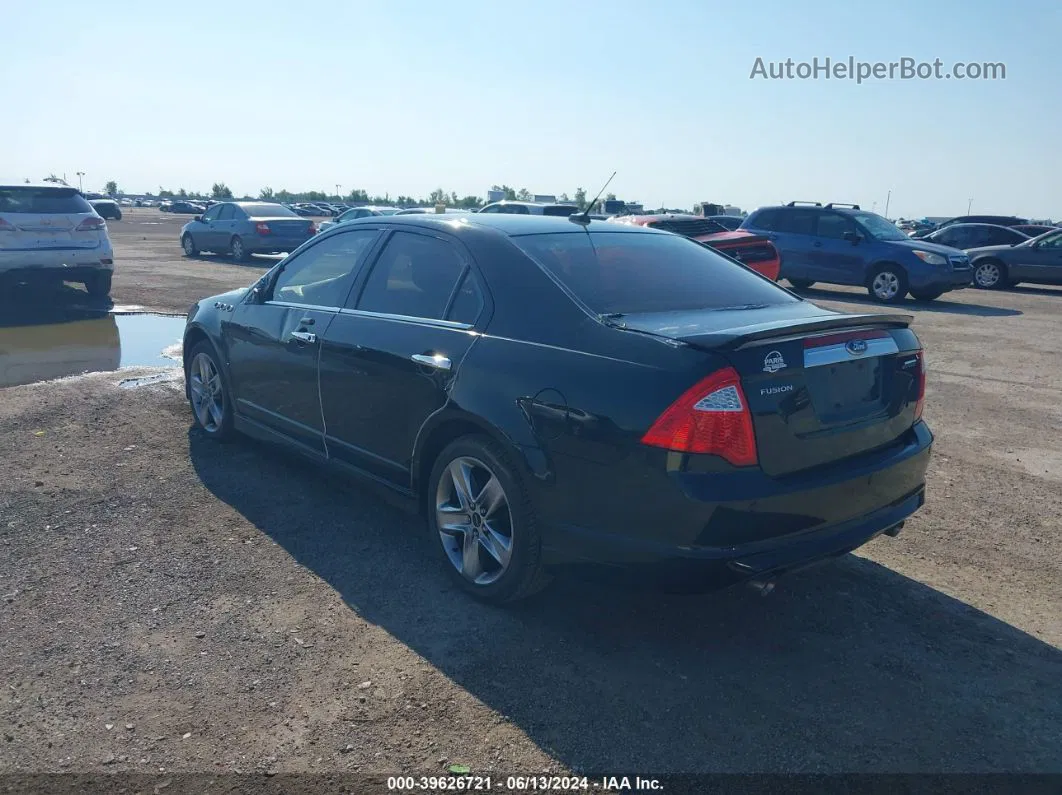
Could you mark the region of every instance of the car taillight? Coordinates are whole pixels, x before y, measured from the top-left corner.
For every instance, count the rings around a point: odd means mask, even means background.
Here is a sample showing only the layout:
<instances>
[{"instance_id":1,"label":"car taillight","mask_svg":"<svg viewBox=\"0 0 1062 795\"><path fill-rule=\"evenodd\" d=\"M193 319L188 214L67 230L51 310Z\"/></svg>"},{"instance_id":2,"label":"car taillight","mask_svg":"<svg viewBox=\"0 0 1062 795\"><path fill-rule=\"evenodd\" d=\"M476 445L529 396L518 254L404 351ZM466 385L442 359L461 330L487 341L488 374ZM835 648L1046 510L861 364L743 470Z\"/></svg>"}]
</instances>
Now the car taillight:
<instances>
[{"instance_id":1,"label":"car taillight","mask_svg":"<svg viewBox=\"0 0 1062 795\"><path fill-rule=\"evenodd\" d=\"M17 231L14 225L10 224L9 222L2 218L0 218L0 232L12 232Z\"/></svg>"},{"instance_id":2,"label":"car taillight","mask_svg":"<svg viewBox=\"0 0 1062 795\"><path fill-rule=\"evenodd\" d=\"M95 216L85 217L78 226L75 231L88 231L99 230L105 227L105 221L101 217Z\"/></svg>"},{"instance_id":3,"label":"car taillight","mask_svg":"<svg viewBox=\"0 0 1062 795\"><path fill-rule=\"evenodd\" d=\"M314 235L318 233L318 228L316 222L310 222L308 231L310 235Z\"/></svg>"},{"instance_id":4,"label":"car taillight","mask_svg":"<svg viewBox=\"0 0 1062 795\"><path fill-rule=\"evenodd\" d=\"M271 234L271 230L268 224L264 222L258 222L255 227L257 234L262 235L267 235Z\"/></svg>"},{"instance_id":5,"label":"car taillight","mask_svg":"<svg viewBox=\"0 0 1062 795\"><path fill-rule=\"evenodd\" d=\"M641 440L645 444L678 452L717 455L735 466L751 466L757 464L758 460L751 413L741 387L740 376L733 368L727 367L703 379L680 396L655 422Z\"/></svg>"},{"instance_id":6,"label":"car taillight","mask_svg":"<svg viewBox=\"0 0 1062 795\"><path fill-rule=\"evenodd\" d=\"M926 371L924 351L919 351L915 354L918 361L917 388L917 397L915 407L915 421L921 419L923 412L925 399L926 379Z\"/></svg>"}]
</instances>

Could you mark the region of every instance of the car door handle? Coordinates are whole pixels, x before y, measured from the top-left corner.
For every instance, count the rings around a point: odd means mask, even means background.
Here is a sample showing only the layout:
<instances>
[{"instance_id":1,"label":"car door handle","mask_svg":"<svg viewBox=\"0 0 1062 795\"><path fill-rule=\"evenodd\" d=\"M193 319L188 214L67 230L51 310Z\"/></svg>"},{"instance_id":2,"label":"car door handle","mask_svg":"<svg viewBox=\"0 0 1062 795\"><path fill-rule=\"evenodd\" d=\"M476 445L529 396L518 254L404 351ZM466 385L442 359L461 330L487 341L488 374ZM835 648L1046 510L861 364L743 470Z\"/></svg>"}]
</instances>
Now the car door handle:
<instances>
[{"instance_id":1,"label":"car door handle","mask_svg":"<svg viewBox=\"0 0 1062 795\"><path fill-rule=\"evenodd\" d=\"M293 331L290 335L292 339L298 340L302 342L311 344L317 342L317 337L315 333L300 331Z\"/></svg>"},{"instance_id":2,"label":"car door handle","mask_svg":"<svg viewBox=\"0 0 1062 795\"><path fill-rule=\"evenodd\" d=\"M450 371L452 363L450 359L442 355L416 354L410 357L414 362L441 370Z\"/></svg>"},{"instance_id":3,"label":"car door handle","mask_svg":"<svg viewBox=\"0 0 1062 795\"><path fill-rule=\"evenodd\" d=\"M299 320L300 325L311 326L315 324L315 319L312 317L305 317Z\"/></svg>"}]
</instances>

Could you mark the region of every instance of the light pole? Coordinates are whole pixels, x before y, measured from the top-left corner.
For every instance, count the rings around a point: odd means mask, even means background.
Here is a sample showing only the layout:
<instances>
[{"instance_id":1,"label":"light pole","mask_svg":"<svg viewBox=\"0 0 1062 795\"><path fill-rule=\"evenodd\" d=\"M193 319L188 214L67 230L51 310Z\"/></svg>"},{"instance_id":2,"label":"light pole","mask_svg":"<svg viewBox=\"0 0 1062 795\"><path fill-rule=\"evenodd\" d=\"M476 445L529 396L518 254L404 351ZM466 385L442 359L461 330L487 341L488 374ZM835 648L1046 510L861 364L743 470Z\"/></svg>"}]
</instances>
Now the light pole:
<instances>
[{"instance_id":1,"label":"light pole","mask_svg":"<svg viewBox=\"0 0 1062 795\"><path fill-rule=\"evenodd\" d=\"M86 172L78 171L76 173L79 179L79 191L83 191L82 179Z\"/></svg>"},{"instance_id":2,"label":"light pole","mask_svg":"<svg viewBox=\"0 0 1062 795\"><path fill-rule=\"evenodd\" d=\"M335 184L336 190L337 201L341 199L340 188L341 190L341 185L338 183Z\"/></svg>"},{"instance_id":3,"label":"light pole","mask_svg":"<svg viewBox=\"0 0 1062 795\"><path fill-rule=\"evenodd\" d=\"M967 215L969 215L972 207L972 198L968 199L968 204Z\"/></svg>"},{"instance_id":4,"label":"light pole","mask_svg":"<svg viewBox=\"0 0 1062 795\"><path fill-rule=\"evenodd\" d=\"M891 188L888 192L885 206L885 210L884 214L887 220L888 216L889 206L891 198Z\"/></svg>"}]
</instances>

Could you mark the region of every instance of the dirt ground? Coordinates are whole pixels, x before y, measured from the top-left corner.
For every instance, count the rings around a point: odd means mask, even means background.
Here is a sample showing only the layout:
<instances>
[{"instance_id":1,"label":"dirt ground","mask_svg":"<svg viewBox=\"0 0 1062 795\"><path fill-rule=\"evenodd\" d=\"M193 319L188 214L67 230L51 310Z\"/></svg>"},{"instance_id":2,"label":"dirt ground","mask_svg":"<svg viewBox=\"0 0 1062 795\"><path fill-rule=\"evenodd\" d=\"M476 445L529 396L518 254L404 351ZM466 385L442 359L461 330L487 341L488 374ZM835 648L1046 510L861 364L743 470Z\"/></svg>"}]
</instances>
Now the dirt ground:
<instances>
[{"instance_id":1,"label":"dirt ground","mask_svg":"<svg viewBox=\"0 0 1062 795\"><path fill-rule=\"evenodd\" d=\"M456 592L426 550L424 523L367 491L343 484L246 440L220 447L190 430L190 416L179 380L121 390L125 370L0 391L0 774L46 771L439 773L455 762L479 772L907 772L1062 771L1062 289L1019 288L1001 293L967 290L930 305L909 303L930 367L926 416L937 436L927 505L896 539L877 539L857 554L783 580L768 599L745 589L704 596L670 596L564 581L527 604L504 610L485 607ZM115 303L181 313L199 297L251 282L270 263L182 257L176 239L181 220L138 209L110 226L116 249ZM858 290L808 290L810 299L834 308L865 309Z\"/></svg>"}]
</instances>

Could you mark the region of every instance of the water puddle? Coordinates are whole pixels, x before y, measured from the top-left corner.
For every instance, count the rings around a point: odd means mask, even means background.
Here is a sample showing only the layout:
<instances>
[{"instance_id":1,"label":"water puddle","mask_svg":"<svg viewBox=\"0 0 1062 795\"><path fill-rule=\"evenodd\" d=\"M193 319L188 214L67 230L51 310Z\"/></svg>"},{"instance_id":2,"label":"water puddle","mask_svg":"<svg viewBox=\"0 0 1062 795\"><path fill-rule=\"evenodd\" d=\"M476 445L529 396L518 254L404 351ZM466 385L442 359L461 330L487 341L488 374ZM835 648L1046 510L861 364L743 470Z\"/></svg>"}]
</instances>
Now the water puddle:
<instances>
[{"instance_id":1,"label":"water puddle","mask_svg":"<svg viewBox=\"0 0 1062 795\"><path fill-rule=\"evenodd\" d=\"M61 312L18 313L16 317L0 315L0 388L95 372L115 371L120 368L134 366L177 367L180 361L180 344L185 323L185 317L150 314L118 314L69 309Z\"/></svg>"}]
</instances>

